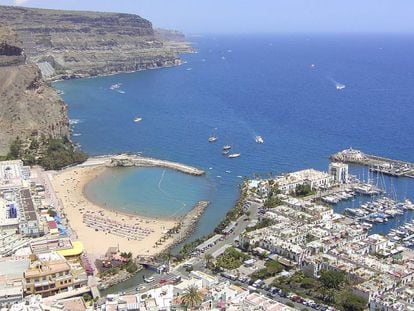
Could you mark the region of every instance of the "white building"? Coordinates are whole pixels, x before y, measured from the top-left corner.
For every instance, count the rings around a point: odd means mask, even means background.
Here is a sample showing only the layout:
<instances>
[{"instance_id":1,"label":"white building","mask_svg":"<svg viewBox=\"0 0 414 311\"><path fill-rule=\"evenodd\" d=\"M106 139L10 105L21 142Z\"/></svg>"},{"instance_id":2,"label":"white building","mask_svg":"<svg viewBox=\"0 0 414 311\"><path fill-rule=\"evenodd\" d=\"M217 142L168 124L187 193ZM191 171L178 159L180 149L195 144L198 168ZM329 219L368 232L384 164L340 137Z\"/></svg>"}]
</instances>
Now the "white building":
<instances>
[{"instance_id":1,"label":"white building","mask_svg":"<svg viewBox=\"0 0 414 311\"><path fill-rule=\"evenodd\" d=\"M348 182L349 175L348 170L348 165L344 163L335 162L331 162L329 166L329 174L334 177L334 182L340 184L344 184Z\"/></svg>"},{"instance_id":2,"label":"white building","mask_svg":"<svg viewBox=\"0 0 414 311\"><path fill-rule=\"evenodd\" d=\"M30 168L23 166L23 162L20 160L14 160L10 161L0 161L0 190L1 188L5 189L23 186L24 182L28 180L30 176Z\"/></svg>"},{"instance_id":3,"label":"white building","mask_svg":"<svg viewBox=\"0 0 414 311\"><path fill-rule=\"evenodd\" d=\"M321 188L327 188L331 186L333 182L333 176L332 176L325 172L314 170L316 169L307 169L287 174L276 178L275 181L277 184L279 190L285 193L289 193L295 191L298 185L309 185L313 190Z\"/></svg>"}]
</instances>

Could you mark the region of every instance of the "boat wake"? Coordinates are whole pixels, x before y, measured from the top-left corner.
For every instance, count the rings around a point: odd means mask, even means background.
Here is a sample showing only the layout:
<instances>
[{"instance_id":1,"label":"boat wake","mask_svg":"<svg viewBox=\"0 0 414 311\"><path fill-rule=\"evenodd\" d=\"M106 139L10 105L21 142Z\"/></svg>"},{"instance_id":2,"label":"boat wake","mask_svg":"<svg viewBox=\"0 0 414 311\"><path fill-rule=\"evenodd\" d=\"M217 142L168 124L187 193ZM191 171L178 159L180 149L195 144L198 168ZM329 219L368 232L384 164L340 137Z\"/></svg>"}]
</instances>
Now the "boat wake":
<instances>
[{"instance_id":1,"label":"boat wake","mask_svg":"<svg viewBox=\"0 0 414 311\"><path fill-rule=\"evenodd\" d=\"M341 83L337 81L332 78L329 77L328 79L334 84L337 90L340 90L345 89L346 85Z\"/></svg>"},{"instance_id":2,"label":"boat wake","mask_svg":"<svg viewBox=\"0 0 414 311\"><path fill-rule=\"evenodd\" d=\"M175 216L184 209L187 205L184 201L177 199L173 197L168 193L164 190L162 189L161 185L164 179L166 172L166 170L164 169L161 175L160 179L158 183L158 190L165 196L169 199L176 202L180 203L183 206L169 216L172 217L174 217Z\"/></svg>"}]
</instances>

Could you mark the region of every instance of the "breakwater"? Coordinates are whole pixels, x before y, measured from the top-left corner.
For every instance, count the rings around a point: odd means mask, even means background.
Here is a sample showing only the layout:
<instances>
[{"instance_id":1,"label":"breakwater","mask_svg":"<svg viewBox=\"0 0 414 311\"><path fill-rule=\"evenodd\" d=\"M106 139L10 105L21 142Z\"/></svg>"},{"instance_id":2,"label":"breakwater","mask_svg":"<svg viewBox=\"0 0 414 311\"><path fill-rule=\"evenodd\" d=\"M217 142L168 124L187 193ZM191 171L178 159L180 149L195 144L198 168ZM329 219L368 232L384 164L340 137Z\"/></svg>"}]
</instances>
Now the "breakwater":
<instances>
[{"instance_id":1,"label":"breakwater","mask_svg":"<svg viewBox=\"0 0 414 311\"><path fill-rule=\"evenodd\" d=\"M197 176L201 176L205 174L205 171L185 164L164 160L141 156L137 155L123 154L117 155L108 155L93 157L89 158L86 162L79 166L96 166L123 167L159 167L171 169L187 174Z\"/></svg>"},{"instance_id":2,"label":"breakwater","mask_svg":"<svg viewBox=\"0 0 414 311\"><path fill-rule=\"evenodd\" d=\"M383 157L372 155L366 154L359 150L350 148L345 150L338 152L330 156L330 160L340 162L346 163L350 163L367 166L371 169L369 170L376 172L398 177L402 176L407 177L414 178L414 163L407 162L399 160L395 160Z\"/></svg>"},{"instance_id":3,"label":"breakwater","mask_svg":"<svg viewBox=\"0 0 414 311\"><path fill-rule=\"evenodd\" d=\"M170 249L182 242L190 235L193 233L200 218L203 214L206 208L209 206L210 202L208 201L199 201L189 213L180 218L179 222L175 229L175 233L170 234L173 241L169 248Z\"/></svg>"}]
</instances>

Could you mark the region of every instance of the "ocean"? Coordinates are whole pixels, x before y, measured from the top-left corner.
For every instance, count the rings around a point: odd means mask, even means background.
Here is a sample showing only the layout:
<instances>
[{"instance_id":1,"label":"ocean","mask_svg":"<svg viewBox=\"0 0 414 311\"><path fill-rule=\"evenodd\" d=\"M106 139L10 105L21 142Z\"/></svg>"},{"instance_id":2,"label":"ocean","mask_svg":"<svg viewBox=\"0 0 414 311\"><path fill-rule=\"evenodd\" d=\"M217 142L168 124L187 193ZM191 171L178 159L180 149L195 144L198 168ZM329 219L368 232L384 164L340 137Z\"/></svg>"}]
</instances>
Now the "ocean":
<instances>
[{"instance_id":1,"label":"ocean","mask_svg":"<svg viewBox=\"0 0 414 311\"><path fill-rule=\"evenodd\" d=\"M141 152L145 155L189 164L204 169L207 173L205 177L183 176L179 173L161 169L124 169L106 174L89 186L86 191L92 199L108 206L157 217L166 217L183 213L198 200L210 200L211 204L203 216L192 238L211 232L237 199L242 177L269 176L311 167L327 171L329 154L351 147L369 153L414 162L414 63L411 56L414 52L414 37L401 35L205 35L189 37L198 53L181 55L185 62L182 66L102 77L57 82L53 85L64 92L63 97L68 106L74 132L73 138L88 154L97 155L124 152ZM414 198L414 179L386 177L387 184L394 189L399 199ZM232 152L241 153L239 158L229 159L220 154L224 144L231 144ZM373 227L373 232L385 233L400 222L396 221ZM208 143L208 137L213 132L218 138L217 143ZM352 167L352 173L362 176L364 168ZM254 138L257 134L263 136L264 144L256 144ZM414 214L407 212L404 221L413 218ZM132 122L136 116L142 117L141 123ZM111 90L110 85L121 83L119 88ZM341 205L335 208L339 211L345 207Z\"/></svg>"}]
</instances>

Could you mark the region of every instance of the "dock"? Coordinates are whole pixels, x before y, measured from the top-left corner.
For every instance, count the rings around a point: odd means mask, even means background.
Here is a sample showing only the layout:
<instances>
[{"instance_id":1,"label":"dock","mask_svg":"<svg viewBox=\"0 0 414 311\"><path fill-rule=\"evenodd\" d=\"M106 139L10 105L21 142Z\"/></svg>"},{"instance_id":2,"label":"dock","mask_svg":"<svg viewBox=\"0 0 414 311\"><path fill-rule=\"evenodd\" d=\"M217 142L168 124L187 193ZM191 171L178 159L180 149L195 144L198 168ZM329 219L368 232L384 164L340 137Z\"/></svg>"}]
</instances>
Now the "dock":
<instances>
[{"instance_id":1,"label":"dock","mask_svg":"<svg viewBox=\"0 0 414 311\"><path fill-rule=\"evenodd\" d=\"M338 152L330 156L331 161L347 163L368 166L371 171L397 177L407 177L414 178L414 163L407 162L399 160L395 160L383 157L372 155L366 154L359 150L350 148L345 150Z\"/></svg>"}]
</instances>

